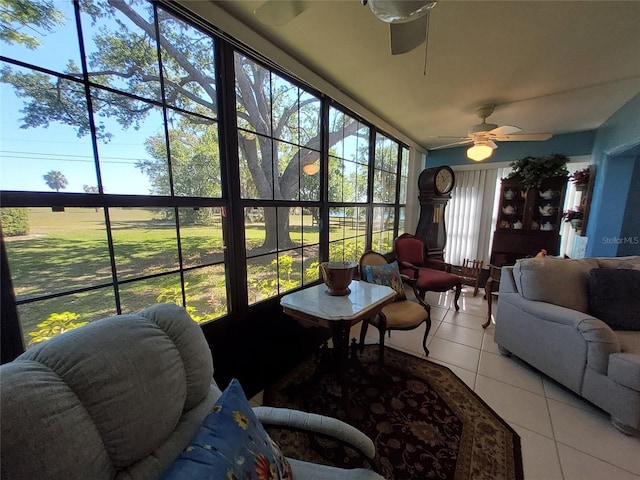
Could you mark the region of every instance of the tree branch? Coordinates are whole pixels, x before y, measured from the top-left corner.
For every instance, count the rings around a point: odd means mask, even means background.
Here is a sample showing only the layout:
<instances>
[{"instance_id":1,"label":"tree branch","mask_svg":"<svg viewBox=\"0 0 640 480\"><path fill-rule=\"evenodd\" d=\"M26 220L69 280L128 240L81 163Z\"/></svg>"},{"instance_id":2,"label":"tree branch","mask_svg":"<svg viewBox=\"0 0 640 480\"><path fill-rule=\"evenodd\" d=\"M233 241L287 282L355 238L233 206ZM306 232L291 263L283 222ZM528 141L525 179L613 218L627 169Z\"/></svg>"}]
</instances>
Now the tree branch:
<instances>
[{"instance_id":1,"label":"tree branch","mask_svg":"<svg viewBox=\"0 0 640 480\"><path fill-rule=\"evenodd\" d=\"M215 89L210 86L207 80L207 77L202 75L185 57L180 51L176 48L164 37L161 34L159 41L161 46L175 59L182 68L198 82L211 98L215 101L216 95ZM123 0L108 0L109 5L119 10L131 20L136 25L140 28L152 39L157 40L155 26L147 22L141 17Z\"/></svg>"}]
</instances>

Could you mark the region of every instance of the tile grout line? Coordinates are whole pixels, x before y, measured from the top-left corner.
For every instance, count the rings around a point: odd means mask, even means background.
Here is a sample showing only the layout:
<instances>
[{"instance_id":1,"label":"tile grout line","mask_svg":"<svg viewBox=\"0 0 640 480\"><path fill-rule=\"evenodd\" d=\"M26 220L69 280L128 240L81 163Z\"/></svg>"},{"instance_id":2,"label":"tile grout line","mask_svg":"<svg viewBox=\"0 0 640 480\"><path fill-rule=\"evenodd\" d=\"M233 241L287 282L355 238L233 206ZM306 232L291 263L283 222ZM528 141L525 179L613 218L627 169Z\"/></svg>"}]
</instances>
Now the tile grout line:
<instances>
[{"instance_id":1,"label":"tile grout line","mask_svg":"<svg viewBox=\"0 0 640 480\"><path fill-rule=\"evenodd\" d=\"M559 467L563 479L567 478L566 477L563 464L560 453L558 447L559 443L556 437L555 427L551 413L550 403L549 402L550 398L548 396L547 387L541 377L542 384L544 395L546 405L552 432L555 449Z\"/></svg>"}]
</instances>

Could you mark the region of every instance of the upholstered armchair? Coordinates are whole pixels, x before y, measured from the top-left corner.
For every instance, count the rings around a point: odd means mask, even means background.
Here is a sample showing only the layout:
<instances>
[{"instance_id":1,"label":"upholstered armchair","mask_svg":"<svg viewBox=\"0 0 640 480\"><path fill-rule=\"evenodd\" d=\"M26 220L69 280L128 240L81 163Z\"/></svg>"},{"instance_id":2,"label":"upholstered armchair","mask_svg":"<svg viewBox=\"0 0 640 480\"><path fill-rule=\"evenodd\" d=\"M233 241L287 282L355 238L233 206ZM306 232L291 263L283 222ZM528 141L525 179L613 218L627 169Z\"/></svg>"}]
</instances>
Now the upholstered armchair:
<instances>
[{"instance_id":1,"label":"upholstered armchair","mask_svg":"<svg viewBox=\"0 0 640 480\"><path fill-rule=\"evenodd\" d=\"M444 292L455 288L454 308L459 311L458 300L460 296L462 285L462 280L460 276L450 273L450 265L440 260L426 258L424 244L421 240L413 235L406 233L396 238L394 242L395 255L400 267L400 272L408 277L423 298L427 291Z\"/></svg>"},{"instance_id":2,"label":"upholstered armchair","mask_svg":"<svg viewBox=\"0 0 640 480\"><path fill-rule=\"evenodd\" d=\"M2 365L0 373L1 399L1 477L16 480L46 479L51 480L83 479L100 480L183 480L197 478L227 478L232 469L234 478L256 478L256 468L261 467L258 478L273 478L263 465L285 472L280 478L382 480L381 476L369 469L344 469L306 462L302 459L286 459L266 434L262 424L271 424L313 432L340 440L360 451L375 465L375 445L362 432L337 419L284 408L260 407L252 409L237 381L233 380L223 393L214 380L212 354L200 327L183 308L173 304L160 304L134 314L110 317L64 333L31 348L12 362ZM245 462L232 462L241 457Z\"/></svg>"},{"instance_id":3,"label":"upholstered armchair","mask_svg":"<svg viewBox=\"0 0 640 480\"><path fill-rule=\"evenodd\" d=\"M396 261L389 264L384 256L376 252L370 251L364 253L361 258L359 264L361 280L371 283L385 284L397 291L396 299L393 303L386 305L376 317L363 321L360 334L360 346L363 347L366 333L370 324L377 328L379 332L379 362L383 363L385 332L393 330L411 330L417 328L425 321L426 327L423 338L423 346L425 353L430 354L427 345L427 336L431 327L430 307L420 296L414 287L414 294L417 302L407 299L404 289L404 284Z\"/></svg>"},{"instance_id":4,"label":"upholstered armchair","mask_svg":"<svg viewBox=\"0 0 640 480\"><path fill-rule=\"evenodd\" d=\"M404 233L395 239L394 244L396 255L400 264L404 263L404 268L417 268L422 267L435 269L451 273L451 265L440 259L434 258L428 258L425 254L425 247L424 242L414 235L408 233ZM402 258L402 263L399 259Z\"/></svg>"}]
</instances>

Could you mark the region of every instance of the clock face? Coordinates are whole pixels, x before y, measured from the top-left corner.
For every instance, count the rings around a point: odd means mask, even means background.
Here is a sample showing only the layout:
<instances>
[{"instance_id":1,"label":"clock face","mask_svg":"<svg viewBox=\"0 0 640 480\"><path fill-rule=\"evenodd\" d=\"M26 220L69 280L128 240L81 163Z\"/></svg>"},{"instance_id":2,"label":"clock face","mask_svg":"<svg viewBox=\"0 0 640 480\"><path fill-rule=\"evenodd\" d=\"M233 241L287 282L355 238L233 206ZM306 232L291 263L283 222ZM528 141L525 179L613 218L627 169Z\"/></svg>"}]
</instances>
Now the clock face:
<instances>
[{"instance_id":1,"label":"clock face","mask_svg":"<svg viewBox=\"0 0 640 480\"><path fill-rule=\"evenodd\" d=\"M442 168L437 174L435 178L435 187L438 192L442 194L448 193L453 187L453 176L450 170Z\"/></svg>"}]
</instances>

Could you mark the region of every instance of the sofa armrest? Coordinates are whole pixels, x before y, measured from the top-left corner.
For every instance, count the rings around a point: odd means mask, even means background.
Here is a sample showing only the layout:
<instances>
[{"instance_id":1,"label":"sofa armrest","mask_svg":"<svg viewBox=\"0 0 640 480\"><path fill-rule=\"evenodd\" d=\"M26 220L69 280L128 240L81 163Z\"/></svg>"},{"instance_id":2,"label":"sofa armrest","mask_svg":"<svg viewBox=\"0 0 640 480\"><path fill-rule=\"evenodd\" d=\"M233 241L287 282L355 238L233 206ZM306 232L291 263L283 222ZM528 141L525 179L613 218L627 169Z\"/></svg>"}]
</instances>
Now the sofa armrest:
<instances>
[{"instance_id":1,"label":"sofa armrest","mask_svg":"<svg viewBox=\"0 0 640 480\"><path fill-rule=\"evenodd\" d=\"M621 352L621 346L618 338L614 331L604 322L594 317L586 318L578 324L578 329L587 342L588 346L587 366L599 373L606 375L608 374L610 355Z\"/></svg>"},{"instance_id":2,"label":"sofa armrest","mask_svg":"<svg viewBox=\"0 0 640 480\"><path fill-rule=\"evenodd\" d=\"M375 458L376 454L375 446L371 439L359 430L351 426L340 420L334 418L306 412L285 408L259 406L252 409L262 424L314 432L334 438L346 443L358 450L368 458L372 460Z\"/></svg>"},{"instance_id":3,"label":"sofa armrest","mask_svg":"<svg viewBox=\"0 0 640 480\"><path fill-rule=\"evenodd\" d=\"M526 313L543 321L565 325L574 329L582 336L587 345L587 365L597 372L606 375L608 366L609 354L621 352L621 347L617 335L607 324L597 318L582 312L564 307L544 302L528 300L517 293L505 293L501 290L498 307L498 316L501 302L509 303L521 311Z\"/></svg>"},{"instance_id":4,"label":"sofa armrest","mask_svg":"<svg viewBox=\"0 0 640 480\"><path fill-rule=\"evenodd\" d=\"M500 294L507 293L517 293L517 290L513 275L513 267L509 266L506 266L501 268L500 276L499 291Z\"/></svg>"},{"instance_id":5,"label":"sofa armrest","mask_svg":"<svg viewBox=\"0 0 640 480\"><path fill-rule=\"evenodd\" d=\"M510 303L520 310L526 313L542 320L571 326L577 329L577 325L582 321L586 319L594 319L590 315L563 307L549 303L525 299L518 293L510 293L505 291L501 288L498 303L498 311L500 308L500 303L505 302ZM502 278L501 280L501 286L502 288Z\"/></svg>"}]
</instances>

